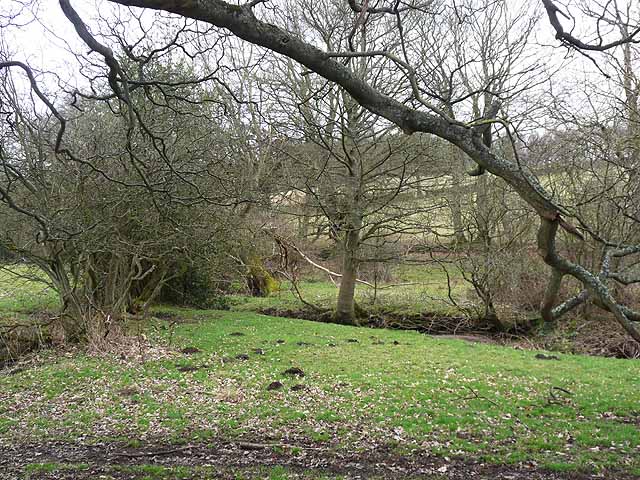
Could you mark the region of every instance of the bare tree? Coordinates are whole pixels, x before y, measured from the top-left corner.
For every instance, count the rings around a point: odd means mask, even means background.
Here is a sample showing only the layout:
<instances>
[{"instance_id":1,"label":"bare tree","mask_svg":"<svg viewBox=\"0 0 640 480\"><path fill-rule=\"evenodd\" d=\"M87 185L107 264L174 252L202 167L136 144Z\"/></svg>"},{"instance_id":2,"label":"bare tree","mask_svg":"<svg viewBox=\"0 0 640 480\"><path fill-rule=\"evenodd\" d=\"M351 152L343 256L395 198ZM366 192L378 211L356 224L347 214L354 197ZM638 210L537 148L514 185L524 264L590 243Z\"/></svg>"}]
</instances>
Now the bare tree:
<instances>
[{"instance_id":1,"label":"bare tree","mask_svg":"<svg viewBox=\"0 0 640 480\"><path fill-rule=\"evenodd\" d=\"M216 120L216 108L197 112L177 107L175 99L204 94L188 87L165 84L158 93L142 88L129 92L129 102L138 102L136 114L145 129L132 129L129 123L109 110L111 97L107 92L104 102L76 99L75 111L58 109L49 102L37 85L34 73L24 64L4 62L26 74L34 89L53 115L53 119L39 111L37 100L21 94L11 70L2 70L0 101L8 112L2 125L0 147L0 199L3 203L0 213L4 226L0 242L18 258L37 265L60 296L62 308L61 319L67 338L78 341L90 333L100 335L118 322L126 312L145 307L172 272L177 259L206 249L207 235L203 233L215 226L216 213L197 208L200 203L208 204L217 194L211 192L212 182L208 174L222 158L211 154L217 138L202 119ZM169 74L174 79L188 73L167 65L155 65L158 77ZM155 132L169 132L160 138Z\"/></svg>"},{"instance_id":2,"label":"bare tree","mask_svg":"<svg viewBox=\"0 0 640 480\"><path fill-rule=\"evenodd\" d=\"M539 214L541 221L538 237L538 246L545 261L553 268L555 278L570 275L582 282L590 293L599 299L604 306L612 311L616 319L636 340L640 340L640 334L611 293L605 282L598 275L560 255L555 244L559 227L572 235L583 236L565 217L570 217L570 213L555 201L535 177L514 162L499 156L483 143L482 136L488 125L496 122L492 115L481 118L471 117L467 122L453 119L423 95L416 77L416 70L408 56L399 58L385 51L369 51L364 54L383 56L389 60L389 68L402 69L413 92L414 106L399 101L371 87L342 62L336 61L335 57L347 58L363 54L348 49L341 52L329 52L323 51L274 24L260 20L254 11L261 4L254 1L238 7L219 1L212 1L205 4L169 4L161 0L117 0L122 5L161 9L209 23L227 29L244 40L264 47L294 59L312 71L342 86L362 106L396 124L407 134L421 131L439 136L458 146L481 168L502 178ZM423 5L411 4L401 9L399 4L377 9L352 3L356 12L356 25L365 18L370 22L390 14L398 19L396 32L402 42L406 42L402 28L404 18L414 14L433 15ZM604 241L612 247L612 254L621 252L619 242ZM624 245L623 250L636 250L638 246ZM552 298L554 289L549 289Z\"/></svg>"},{"instance_id":3,"label":"bare tree","mask_svg":"<svg viewBox=\"0 0 640 480\"><path fill-rule=\"evenodd\" d=\"M317 78L299 75L293 62L284 60L273 64L269 85L277 84L273 97L282 112L270 122L293 140L283 152L285 165L280 183L288 198L279 211L297 217L306 224L311 221L327 227L326 232L339 246L341 264L335 318L339 323L354 324L362 310L354 301L359 268L366 263L385 261L379 254L388 242L397 242L401 235L410 235L426 229L425 217L437 207L414 201L412 196L420 181L425 182L442 175L440 170L432 171L419 180L418 170L434 170L430 153L408 138L393 133L393 127L357 104L342 88ZM364 52L386 35L386 24L353 34L351 22L345 21L349 6L337 1L302 3L287 13L291 28L318 38L329 51L342 44L351 43L359 52ZM393 77L375 77L370 73L377 72L383 62L380 58L362 56L350 60L359 76L382 88L388 88L396 82Z\"/></svg>"},{"instance_id":4,"label":"bare tree","mask_svg":"<svg viewBox=\"0 0 640 480\"><path fill-rule=\"evenodd\" d=\"M640 246L623 238L599 238L587 221L565 206L519 160L518 154L511 158L492 148L484 140L485 133L495 124L505 125L506 121L497 117L501 107L500 102L480 113L465 110L453 119L434 90L429 75L424 75L425 66L409 47L419 40L412 27L418 23L437 25L444 12L457 9L457 5L438 1L382 2L376 6L351 0L347 3L353 11L353 33L333 51L329 51L313 37L293 33L282 24L278 6L262 1L252 1L237 6L220 0L204 2L179 2L163 0L111 0L114 4L160 10L175 14L179 18L188 18L217 28L197 37L204 39L221 38L227 31L244 40L292 59L311 72L341 87L362 107L394 124L406 134L422 132L440 137L462 150L477 165L476 174L490 173L501 178L538 214L540 221L537 241L539 253L553 271L543 313L546 319L557 315L548 306L553 305L563 276L572 276L584 286L585 294L610 312L633 338L640 341L640 335L634 322L638 315L615 298L609 286L613 274L608 266L600 271L593 271L563 255L557 245L560 231L581 239L588 236L598 241L605 251L604 258L608 260L640 252ZM94 37L67 0L60 0L61 7L86 45L105 63L102 76L113 92L115 101L126 111L130 112L130 123L136 122L130 94L136 83L130 72L124 69L112 51ZM378 75L388 75L398 79L395 85L375 87L360 74L354 60L363 57L383 59L376 69ZM358 33L380 23L389 25L383 38L392 39L389 49L383 40L374 49L358 50L355 46ZM461 14L476 16L476 3L471 3L472 8ZM623 43L635 38L633 26ZM557 28L557 17L551 13L552 24ZM614 25L627 23L614 18ZM552 3L543 2L548 12ZM618 45L603 43L606 47L613 48ZM583 50L590 44L576 45Z\"/></svg>"}]
</instances>

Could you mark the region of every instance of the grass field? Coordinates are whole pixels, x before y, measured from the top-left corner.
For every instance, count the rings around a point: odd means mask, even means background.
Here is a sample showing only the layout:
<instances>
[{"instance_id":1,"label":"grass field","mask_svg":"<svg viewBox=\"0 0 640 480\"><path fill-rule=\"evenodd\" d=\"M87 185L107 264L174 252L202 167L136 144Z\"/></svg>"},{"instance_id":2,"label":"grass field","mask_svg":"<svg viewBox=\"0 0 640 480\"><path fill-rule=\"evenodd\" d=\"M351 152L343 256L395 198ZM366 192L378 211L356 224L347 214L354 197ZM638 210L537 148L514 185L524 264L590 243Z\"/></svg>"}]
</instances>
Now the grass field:
<instances>
[{"instance_id":1,"label":"grass field","mask_svg":"<svg viewBox=\"0 0 640 480\"><path fill-rule=\"evenodd\" d=\"M160 478L431 478L640 478L640 362L558 354L541 358L538 352L424 335L415 332L366 329L259 315L256 308L299 308L295 295L284 289L273 297L258 299L236 296L232 311L198 310L158 307L149 323L132 323L129 336L105 353L79 348L42 350L0 371L0 478ZM56 308L56 296L43 285L0 273L0 318L28 318L30 313ZM443 273L410 268L397 277L415 284L384 293L382 305L410 309L417 308L420 288L435 308L447 294ZM332 303L335 286L318 280L302 283L309 301ZM367 302L366 290L361 288L361 302Z\"/></svg>"},{"instance_id":2,"label":"grass field","mask_svg":"<svg viewBox=\"0 0 640 480\"><path fill-rule=\"evenodd\" d=\"M540 360L534 352L425 336L417 333L365 329L263 316L248 312L171 310L146 330L147 341L121 348L116 355L90 355L81 351L43 351L14 372L0 374L0 446L6 459L13 447L26 453L35 445L56 445L60 448L114 445L132 452L159 445L165 450L187 445L200 446L248 442L266 444L273 455L304 456L308 448L324 456L379 452L398 459L424 455L453 462L469 459L493 465L508 465L560 472L614 472L620 478L640 476L640 397L638 393L640 362L564 355L557 360ZM110 478L186 478L208 474L198 466L168 466L155 460L130 466L113 461L100 464L100 470L88 460L63 461L71 455L54 455L50 447L16 467L36 478L61 478L62 471L82 478L82 472L100 472ZM238 466L233 472L245 472L249 478L293 478L301 472L271 468L257 471ZM303 478L322 478L324 471L303 472Z\"/></svg>"}]
</instances>

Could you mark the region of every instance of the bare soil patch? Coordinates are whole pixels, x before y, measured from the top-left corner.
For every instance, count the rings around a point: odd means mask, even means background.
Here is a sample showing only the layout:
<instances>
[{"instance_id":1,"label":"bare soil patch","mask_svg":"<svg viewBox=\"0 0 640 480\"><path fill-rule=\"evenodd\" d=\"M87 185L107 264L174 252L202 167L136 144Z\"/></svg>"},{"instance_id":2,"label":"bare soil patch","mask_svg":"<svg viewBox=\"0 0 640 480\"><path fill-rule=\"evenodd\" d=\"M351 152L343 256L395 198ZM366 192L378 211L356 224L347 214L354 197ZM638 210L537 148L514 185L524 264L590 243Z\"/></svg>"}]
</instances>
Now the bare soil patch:
<instances>
[{"instance_id":1,"label":"bare soil patch","mask_svg":"<svg viewBox=\"0 0 640 480\"><path fill-rule=\"evenodd\" d=\"M39 464L84 465L82 469L69 468L52 471L31 471L28 478L49 479L92 479L107 474L111 477L121 479L137 478L145 475L136 473L133 467L151 465L169 468L178 466L194 468L192 478L236 478L235 473L256 471L262 468L281 466L300 478L321 475L361 478L404 479L408 478L465 480L470 479L490 480L501 479L571 480L606 479L630 480L636 477L612 471L595 474L576 472L551 472L540 468L534 464L506 465L493 465L466 458L443 459L418 450L408 455L400 455L390 448L382 446L371 451L359 453L346 453L332 449L330 445L299 442L295 444L284 444L268 440L251 439L231 441L218 440L207 443L179 445L154 442L143 443L134 448L122 443L105 443L86 444L58 442L0 445L0 478L23 478L28 465Z\"/></svg>"}]
</instances>

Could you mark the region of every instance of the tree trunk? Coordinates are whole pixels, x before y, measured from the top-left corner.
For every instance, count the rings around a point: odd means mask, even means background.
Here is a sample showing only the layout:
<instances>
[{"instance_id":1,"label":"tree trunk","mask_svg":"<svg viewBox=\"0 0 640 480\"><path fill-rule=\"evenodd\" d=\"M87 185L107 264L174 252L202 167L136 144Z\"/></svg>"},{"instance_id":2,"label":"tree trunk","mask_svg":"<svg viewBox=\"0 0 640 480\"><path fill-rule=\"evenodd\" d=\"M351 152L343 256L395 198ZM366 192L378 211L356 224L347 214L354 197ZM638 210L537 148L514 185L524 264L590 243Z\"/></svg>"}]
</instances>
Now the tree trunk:
<instances>
[{"instance_id":1,"label":"tree trunk","mask_svg":"<svg viewBox=\"0 0 640 480\"><path fill-rule=\"evenodd\" d=\"M452 185L449 191L447 202L450 210L454 236L457 243L466 243L467 239L464 231L463 210L463 200L466 190L463 180L466 176L466 162L465 155L456 147L452 145L449 148L452 161Z\"/></svg>"},{"instance_id":2,"label":"tree trunk","mask_svg":"<svg viewBox=\"0 0 640 480\"><path fill-rule=\"evenodd\" d=\"M247 269L246 276L247 286L252 296L261 297L266 297L273 293L278 289L279 285L278 281L274 278L265 266L262 260L258 255L251 253L250 255L242 254L241 258Z\"/></svg>"},{"instance_id":3,"label":"tree trunk","mask_svg":"<svg viewBox=\"0 0 640 480\"><path fill-rule=\"evenodd\" d=\"M456 192L458 193L450 197L448 202L451 213L452 223L454 232L454 236L457 243L463 244L467 242L467 239L464 232L464 224L462 218L462 210L461 203L459 199L460 192Z\"/></svg>"},{"instance_id":4,"label":"tree trunk","mask_svg":"<svg viewBox=\"0 0 640 480\"><path fill-rule=\"evenodd\" d=\"M492 223L492 203L490 196L490 188L488 184L489 180L487 174L477 178L476 185L476 196L474 212L477 230L478 230L478 240L484 248L488 251L492 243L492 230L494 226Z\"/></svg>"},{"instance_id":5,"label":"tree trunk","mask_svg":"<svg viewBox=\"0 0 640 480\"><path fill-rule=\"evenodd\" d=\"M64 333L65 341L71 343L77 343L86 340L88 331L86 314L75 299L71 300L67 299L64 300L64 307L65 307L60 316L60 324Z\"/></svg>"},{"instance_id":6,"label":"tree trunk","mask_svg":"<svg viewBox=\"0 0 640 480\"><path fill-rule=\"evenodd\" d=\"M341 282L338 294L337 304L334 319L337 323L348 325L357 325L355 298L355 290L358 267L358 261L357 256L360 232L356 229L351 229L346 233L343 257L342 276Z\"/></svg>"}]
</instances>

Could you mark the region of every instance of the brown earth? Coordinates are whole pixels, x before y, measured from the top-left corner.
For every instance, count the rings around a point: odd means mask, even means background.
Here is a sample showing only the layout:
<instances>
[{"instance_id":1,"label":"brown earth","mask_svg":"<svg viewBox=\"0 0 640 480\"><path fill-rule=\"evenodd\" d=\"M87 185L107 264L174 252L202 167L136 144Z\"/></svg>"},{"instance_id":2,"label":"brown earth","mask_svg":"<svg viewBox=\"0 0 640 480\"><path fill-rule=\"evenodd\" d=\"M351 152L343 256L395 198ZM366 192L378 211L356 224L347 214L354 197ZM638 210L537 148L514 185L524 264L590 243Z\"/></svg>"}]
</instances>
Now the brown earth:
<instances>
[{"instance_id":1,"label":"brown earth","mask_svg":"<svg viewBox=\"0 0 640 480\"><path fill-rule=\"evenodd\" d=\"M214 441L207 443L176 445L155 442L143 443L134 448L122 443L105 443L87 444L59 442L0 445L0 479L89 479L104 478L131 479L144 477L150 473L132 473L130 467L148 465L167 467L207 467L199 470L195 468L190 478L235 479L240 472L245 477L253 473L264 478L264 469L279 466L285 467L292 478L305 478L322 476L356 479L370 478L389 479L465 480L469 479L488 480L506 479L569 480L604 479L630 480L638 477L611 471L597 474L574 472L549 472L532 463L516 465L494 465L463 458L444 459L422 451L415 451L405 457L389 448L382 447L372 451L357 453L346 453L333 450L323 444L303 443L295 445L287 445L253 439L241 441ZM61 469L49 472L26 469L27 465L45 463L68 464L86 464L83 469ZM173 478L169 475L161 478Z\"/></svg>"}]
</instances>

